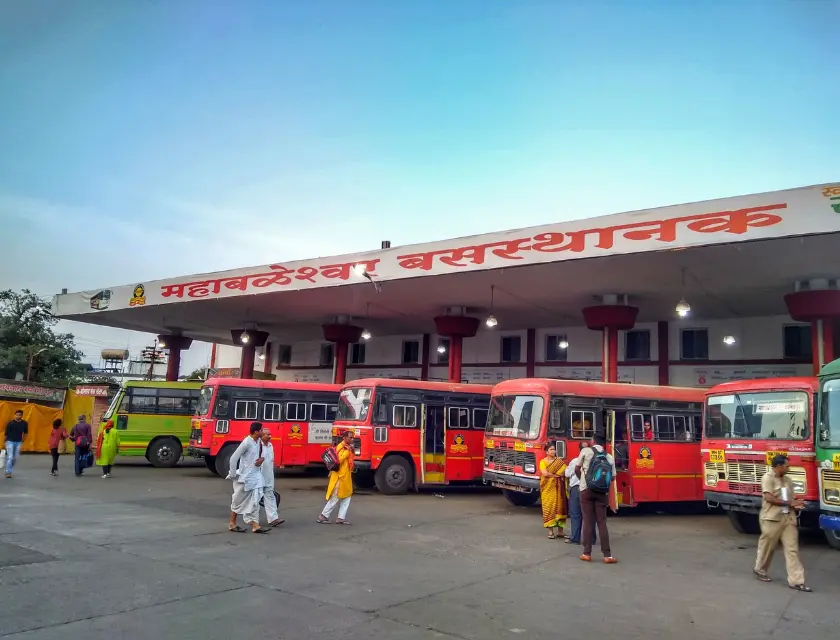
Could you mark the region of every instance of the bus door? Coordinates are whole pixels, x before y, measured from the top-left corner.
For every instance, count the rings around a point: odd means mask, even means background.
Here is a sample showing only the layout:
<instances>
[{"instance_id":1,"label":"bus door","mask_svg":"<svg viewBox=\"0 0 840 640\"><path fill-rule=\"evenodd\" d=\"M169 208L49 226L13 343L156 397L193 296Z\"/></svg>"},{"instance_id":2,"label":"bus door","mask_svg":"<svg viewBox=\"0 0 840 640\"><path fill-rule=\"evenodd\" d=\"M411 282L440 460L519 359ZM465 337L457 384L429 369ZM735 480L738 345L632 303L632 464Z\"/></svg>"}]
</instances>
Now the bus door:
<instances>
[{"instance_id":1,"label":"bus door","mask_svg":"<svg viewBox=\"0 0 840 640\"><path fill-rule=\"evenodd\" d=\"M457 481L466 481L473 478L471 454L476 456L481 455L483 460L483 438L475 438L470 430L470 409L466 407L448 406L446 410L445 453L445 478L446 482Z\"/></svg>"},{"instance_id":2,"label":"bus door","mask_svg":"<svg viewBox=\"0 0 840 640\"><path fill-rule=\"evenodd\" d=\"M425 484L444 483L446 479L446 451L445 447L446 439L445 408L444 404L422 404L423 418L421 422L421 452L423 463L421 478L421 482Z\"/></svg>"},{"instance_id":3,"label":"bus door","mask_svg":"<svg viewBox=\"0 0 840 640\"><path fill-rule=\"evenodd\" d=\"M629 451L629 472L627 481L632 497L632 503L625 498L625 503L633 504L643 502L654 502L658 500L658 484L655 467L656 444L654 440L655 435L653 414L649 412L630 410L629 415L630 436Z\"/></svg>"},{"instance_id":4,"label":"bus door","mask_svg":"<svg viewBox=\"0 0 840 640\"><path fill-rule=\"evenodd\" d=\"M618 461L616 453L616 412L613 410L607 410L604 415L605 421L605 428L608 450L614 458L616 465L616 469L618 472ZM618 478L614 478L609 491L609 500L610 508L615 512L623 501L623 497Z\"/></svg>"}]
</instances>

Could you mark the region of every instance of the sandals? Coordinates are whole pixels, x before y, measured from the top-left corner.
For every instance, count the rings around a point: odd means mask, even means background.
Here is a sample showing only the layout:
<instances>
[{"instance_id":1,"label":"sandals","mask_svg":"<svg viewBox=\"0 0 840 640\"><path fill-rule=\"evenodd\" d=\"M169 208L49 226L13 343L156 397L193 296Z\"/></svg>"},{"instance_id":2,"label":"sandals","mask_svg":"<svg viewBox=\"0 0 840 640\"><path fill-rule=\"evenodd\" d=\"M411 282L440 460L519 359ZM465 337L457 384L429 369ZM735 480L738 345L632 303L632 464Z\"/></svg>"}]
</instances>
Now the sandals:
<instances>
[{"instance_id":1,"label":"sandals","mask_svg":"<svg viewBox=\"0 0 840 640\"><path fill-rule=\"evenodd\" d=\"M266 525L273 528L281 525L285 523L285 519L278 519Z\"/></svg>"},{"instance_id":2,"label":"sandals","mask_svg":"<svg viewBox=\"0 0 840 640\"><path fill-rule=\"evenodd\" d=\"M244 528L237 525L234 527L229 527L229 532L234 533L245 533L247 530Z\"/></svg>"},{"instance_id":3,"label":"sandals","mask_svg":"<svg viewBox=\"0 0 840 640\"><path fill-rule=\"evenodd\" d=\"M316 520L316 523L323 524L331 524L330 520L320 517Z\"/></svg>"},{"instance_id":4,"label":"sandals","mask_svg":"<svg viewBox=\"0 0 840 640\"><path fill-rule=\"evenodd\" d=\"M772 581L770 577L765 572L759 571L754 570L753 572L756 577L759 581L767 583Z\"/></svg>"},{"instance_id":5,"label":"sandals","mask_svg":"<svg viewBox=\"0 0 840 640\"><path fill-rule=\"evenodd\" d=\"M344 520L336 520L335 524L340 525L349 526L352 524Z\"/></svg>"},{"instance_id":6,"label":"sandals","mask_svg":"<svg viewBox=\"0 0 840 640\"><path fill-rule=\"evenodd\" d=\"M552 540L557 538L557 537L554 533L550 533L547 537Z\"/></svg>"},{"instance_id":7,"label":"sandals","mask_svg":"<svg viewBox=\"0 0 840 640\"><path fill-rule=\"evenodd\" d=\"M801 592L805 592L810 593L813 591L811 588L804 584L799 584L797 585L789 585L790 588Z\"/></svg>"},{"instance_id":8,"label":"sandals","mask_svg":"<svg viewBox=\"0 0 840 640\"><path fill-rule=\"evenodd\" d=\"M267 528L259 527L257 529L253 529L251 533L258 534L266 534L270 533L271 530Z\"/></svg>"}]
</instances>

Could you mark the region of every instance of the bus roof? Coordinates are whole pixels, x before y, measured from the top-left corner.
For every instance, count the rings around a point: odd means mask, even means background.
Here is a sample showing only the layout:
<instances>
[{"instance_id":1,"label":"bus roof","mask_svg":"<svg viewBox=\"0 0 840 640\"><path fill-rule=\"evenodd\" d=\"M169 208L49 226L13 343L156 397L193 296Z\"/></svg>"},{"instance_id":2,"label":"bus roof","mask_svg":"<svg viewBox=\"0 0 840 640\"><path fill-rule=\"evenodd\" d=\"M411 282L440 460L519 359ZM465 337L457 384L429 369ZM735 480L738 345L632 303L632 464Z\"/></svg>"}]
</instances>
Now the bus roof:
<instances>
[{"instance_id":1,"label":"bus roof","mask_svg":"<svg viewBox=\"0 0 840 640\"><path fill-rule=\"evenodd\" d=\"M174 388L197 389L201 388L202 384L202 381L165 381L129 380L124 383L124 387L155 388Z\"/></svg>"},{"instance_id":2,"label":"bus roof","mask_svg":"<svg viewBox=\"0 0 840 640\"><path fill-rule=\"evenodd\" d=\"M786 390L807 390L818 391L818 379L815 377L789 377L787 378L772 378L744 380L723 383L710 388L706 392L706 396L730 393L757 391Z\"/></svg>"},{"instance_id":3,"label":"bus roof","mask_svg":"<svg viewBox=\"0 0 840 640\"><path fill-rule=\"evenodd\" d=\"M383 386L392 388L424 390L461 393L477 393L490 395L493 389L492 385L413 380L394 378L364 378L345 383L344 388L371 387Z\"/></svg>"},{"instance_id":4,"label":"bus roof","mask_svg":"<svg viewBox=\"0 0 840 640\"><path fill-rule=\"evenodd\" d=\"M322 391L339 393L341 385L322 383L299 382L234 378L211 378L202 383L206 386L247 387L247 388L268 389L288 390L301 389L311 391Z\"/></svg>"},{"instance_id":5,"label":"bus roof","mask_svg":"<svg viewBox=\"0 0 840 640\"><path fill-rule=\"evenodd\" d=\"M513 393L542 393L600 398L625 398L698 402L702 402L705 390L698 388L667 386L643 385L574 380L534 379L517 379L501 382L494 387L494 396Z\"/></svg>"},{"instance_id":6,"label":"bus roof","mask_svg":"<svg viewBox=\"0 0 840 640\"><path fill-rule=\"evenodd\" d=\"M840 374L840 358L824 365L820 370L819 375L822 376L836 375Z\"/></svg>"}]
</instances>

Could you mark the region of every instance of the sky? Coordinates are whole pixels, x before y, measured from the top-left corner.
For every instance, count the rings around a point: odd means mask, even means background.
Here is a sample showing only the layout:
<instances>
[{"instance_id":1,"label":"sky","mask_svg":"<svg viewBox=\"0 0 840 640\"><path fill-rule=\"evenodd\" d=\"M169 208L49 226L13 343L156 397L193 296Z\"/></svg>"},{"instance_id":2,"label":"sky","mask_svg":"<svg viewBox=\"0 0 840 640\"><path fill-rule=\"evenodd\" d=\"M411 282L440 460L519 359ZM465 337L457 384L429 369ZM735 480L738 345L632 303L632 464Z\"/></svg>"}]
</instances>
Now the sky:
<instances>
[{"instance_id":1,"label":"sky","mask_svg":"<svg viewBox=\"0 0 840 640\"><path fill-rule=\"evenodd\" d=\"M375 249L383 238L399 245L590 217L597 215L840 180L840 50L837 46L840 0L565 1L561 0L244 0L173 0L115 1L9 0L0 4L0 288L28 288L45 295L246 266ZM91 363L103 347L144 347L150 336L64 321ZM185 373L205 363L210 350L198 344L183 356Z\"/></svg>"}]
</instances>

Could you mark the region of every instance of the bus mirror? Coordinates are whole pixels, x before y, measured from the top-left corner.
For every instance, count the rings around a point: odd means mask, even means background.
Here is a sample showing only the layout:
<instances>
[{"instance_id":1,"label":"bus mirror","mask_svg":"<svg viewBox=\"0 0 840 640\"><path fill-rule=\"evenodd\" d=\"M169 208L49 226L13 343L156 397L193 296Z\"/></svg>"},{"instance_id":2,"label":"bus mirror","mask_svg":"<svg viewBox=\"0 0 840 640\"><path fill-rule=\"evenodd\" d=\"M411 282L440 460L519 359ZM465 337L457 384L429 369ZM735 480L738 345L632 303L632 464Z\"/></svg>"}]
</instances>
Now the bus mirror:
<instances>
[{"instance_id":1,"label":"bus mirror","mask_svg":"<svg viewBox=\"0 0 840 640\"><path fill-rule=\"evenodd\" d=\"M560 458L565 459L566 455L566 442L563 440L556 440L555 445L556 455Z\"/></svg>"}]
</instances>

